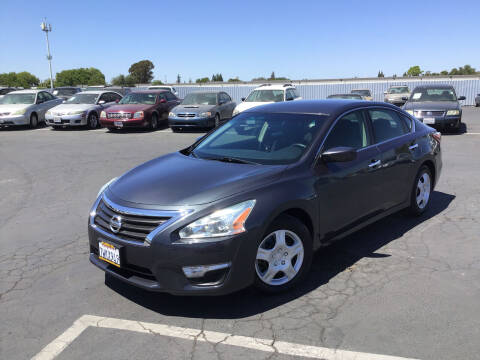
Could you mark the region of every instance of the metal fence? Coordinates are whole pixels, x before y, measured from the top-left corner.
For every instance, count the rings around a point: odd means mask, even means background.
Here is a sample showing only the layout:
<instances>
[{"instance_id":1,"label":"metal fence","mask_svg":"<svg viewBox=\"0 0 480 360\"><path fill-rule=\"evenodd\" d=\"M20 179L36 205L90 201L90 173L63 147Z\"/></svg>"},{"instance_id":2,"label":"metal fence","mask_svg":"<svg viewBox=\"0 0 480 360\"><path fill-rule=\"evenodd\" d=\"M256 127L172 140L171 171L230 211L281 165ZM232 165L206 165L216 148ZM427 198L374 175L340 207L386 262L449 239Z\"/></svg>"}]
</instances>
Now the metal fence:
<instances>
[{"instance_id":1,"label":"metal fence","mask_svg":"<svg viewBox=\"0 0 480 360\"><path fill-rule=\"evenodd\" d=\"M358 80L306 81L295 81L291 82L298 90L301 96L305 99L325 99L328 95L342 93L349 93L353 89L369 89L375 101L384 101L384 93L390 86L401 85L407 85L412 91L415 86L429 84L448 84L454 87L458 96L466 96L466 100L462 102L465 105L475 105L475 96L480 93L480 77L458 78L449 78L451 77L440 78L422 77L424 78L380 79ZM174 85L178 92L180 98L193 91L207 90L222 90L228 93L236 102L240 102L242 97L246 97L255 88L259 86L259 83L244 83L240 84L208 84L204 85L192 84L183 85L183 84Z\"/></svg>"}]
</instances>

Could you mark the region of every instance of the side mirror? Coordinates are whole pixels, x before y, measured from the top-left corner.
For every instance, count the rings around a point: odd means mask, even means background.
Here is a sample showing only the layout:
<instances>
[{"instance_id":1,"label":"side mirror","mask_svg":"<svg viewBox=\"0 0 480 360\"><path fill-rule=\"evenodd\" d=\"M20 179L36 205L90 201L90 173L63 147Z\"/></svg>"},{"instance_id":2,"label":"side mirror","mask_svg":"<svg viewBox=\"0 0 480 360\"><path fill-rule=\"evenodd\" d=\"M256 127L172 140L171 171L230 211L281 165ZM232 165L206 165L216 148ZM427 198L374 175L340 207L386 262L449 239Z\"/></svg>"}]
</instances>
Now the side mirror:
<instances>
[{"instance_id":1,"label":"side mirror","mask_svg":"<svg viewBox=\"0 0 480 360\"><path fill-rule=\"evenodd\" d=\"M115 103L119 103L120 99L117 98L115 101Z\"/></svg>"},{"instance_id":2,"label":"side mirror","mask_svg":"<svg viewBox=\"0 0 480 360\"><path fill-rule=\"evenodd\" d=\"M386 91L382 92L385 94L383 95L387 95L388 92Z\"/></svg>"},{"instance_id":3,"label":"side mirror","mask_svg":"<svg viewBox=\"0 0 480 360\"><path fill-rule=\"evenodd\" d=\"M402 97L403 102L404 101L408 101L408 97Z\"/></svg>"},{"instance_id":4,"label":"side mirror","mask_svg":"<svg viewBox=\"0 0 480 360\"><path fill-rule=\"evenodd\" d=\"M245 101L245 97L242 97L241 100L242 102Z\"/></svg>"},{"instance_id":5,"label":"side mirror","mask_svg":"<svg viewBox=\"0 0 480 360\"><path fill-rule=\"evenodd\" d=\"M160 102L162 104L167 103L167 100L165 99L161 99Z\"/></svg>"},{"instance_id":6,"label":"side mirror","mask_svg":"<svg viewBox=\"0 0 480 360\"><path fill-rule=\"evenodd\" d=\"M321 156L324 162L347 162L355 160L357 156L357 153L355 149L350 147L334 147L323 152Z\"/></svg>"},{"instance_id":7,"label":"side mirror","mask_svg":"<svg viewBox=\"0 0 480 360\"><path fill-rule=\"evenodd\" d=\"M457 99L460 101L464 100L467 98L465 96L461 96Z\"/></svg>"},{"instance_id":8,"label":"side mirror","mask_svg":"<svg viewBox=\"0 0 480 360\"><path fill-rule=\"evenodd\" d=\"M98 105L99 103L101 105L106 103L106 101L105 100L102 100L98 101Z\"/></svg>"},{"instance_id":9,"label":"side mirror","mask_svg":"<svg viewBox=\"0 0 480 360\"><path fill-rule=\"evenodd\" d=\"M287 96L286 101L290 101L294 100L293 97L288 97Z\"/></svg>"},{"instance_id":10,"label":"side mirror","mask_svg":"<svg viewBox=\"0 0 480 360\"><path fill-rule=\"evenodd\" d=\"M222 105L226 103L225 102L224 100L219 100L218 103L218 105Z\"/></svg>"}]
</instances>

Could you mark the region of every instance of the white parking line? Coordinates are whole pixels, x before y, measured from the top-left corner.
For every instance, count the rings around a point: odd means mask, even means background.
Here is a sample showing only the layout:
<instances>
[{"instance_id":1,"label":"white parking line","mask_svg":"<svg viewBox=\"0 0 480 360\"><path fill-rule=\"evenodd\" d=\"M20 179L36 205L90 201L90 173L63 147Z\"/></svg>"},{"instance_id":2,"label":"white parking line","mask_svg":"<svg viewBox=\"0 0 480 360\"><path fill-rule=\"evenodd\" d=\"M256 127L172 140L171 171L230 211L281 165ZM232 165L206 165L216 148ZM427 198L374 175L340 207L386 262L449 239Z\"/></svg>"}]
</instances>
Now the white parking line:
<instances>
[{"instance_id":1,"label":"white parking line","mask_svg":"<svg viewBox=\"0 0 480 360\"><path fill-rule=\"evenodd\" d=\"M125 330L141 333L171 337L202 342L218 343L266 352L317 359L338 360L414 360L405 358L392 356L334 349L273 340L249 337L217 332L159 324L88 315L84 315L74 322L72 326L42 349L32 360L52 360L58 355L82 333L86 328L91 327Z\"/></svg>"},{"instance_id":2,"label":"white parking line","mask_svg":"<svg viewBox=\"0 0 480 360\"><path fill-rule=\"evenodd\" d=\"M464 134L469 135L480 135L480 133L478 133L474 132L476 133L468 132Z\"/></svg>"}]
</instances>

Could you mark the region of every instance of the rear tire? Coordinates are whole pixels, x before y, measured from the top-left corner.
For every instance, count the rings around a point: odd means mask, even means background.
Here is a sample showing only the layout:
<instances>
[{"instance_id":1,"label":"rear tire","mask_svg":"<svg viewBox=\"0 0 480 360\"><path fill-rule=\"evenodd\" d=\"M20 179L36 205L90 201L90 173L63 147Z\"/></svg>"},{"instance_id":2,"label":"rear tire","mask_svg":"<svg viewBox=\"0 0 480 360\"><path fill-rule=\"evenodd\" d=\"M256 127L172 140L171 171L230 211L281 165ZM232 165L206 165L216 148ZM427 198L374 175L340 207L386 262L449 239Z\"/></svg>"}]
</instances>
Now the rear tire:
<instances>
[{"instance_id":1,"label":"rear tire","mask_svg":"<svg viewBox=\"0 0 480 360\"><path fill-rule=\"evenodd\" d=\"M257 253L254 263L255 279L254 286L261 291L269 293L277 293L285 291L293 287L305 279L309 271L311 265L313 254L313 245L310 233L306 226L296 218L288 215L280 215L268 228L263 238L258 241L256 249Z\"/></svg>"},{"instance_id":2,"label":"rear tire","mask_svg":"<svg viewBox=\"0 0 480 360\"><path fill-rule=\"evenodd\" d=\"M220 124L220 117L218 113L217 115L216 113L215 118L214 128L217 128Z\"/></svg>"},{"instance_id":3,"label":"rear tire","mask_svg":"<svg viewBox=\"0 0 480 360\"><path fill-rule=\"evenodd\" d=\"M433 189L433 180L431 172L428 166L423 165L419 170L415 179L412 191L411 192L411 203L409 209L410 215L418 216L424 213L428 208L430 204L431 196Z\"/></svg>"},{"instance_id":4,"label":"rear tire","mask_svg":"<svg viewBox=\"0 0 480 360\"><path fill-rule=\"evenodd\" d=\"M30 117L30 128L36 128L38 125L38 115L36 113L32 113Z\"/></svg>"}]
</instances>

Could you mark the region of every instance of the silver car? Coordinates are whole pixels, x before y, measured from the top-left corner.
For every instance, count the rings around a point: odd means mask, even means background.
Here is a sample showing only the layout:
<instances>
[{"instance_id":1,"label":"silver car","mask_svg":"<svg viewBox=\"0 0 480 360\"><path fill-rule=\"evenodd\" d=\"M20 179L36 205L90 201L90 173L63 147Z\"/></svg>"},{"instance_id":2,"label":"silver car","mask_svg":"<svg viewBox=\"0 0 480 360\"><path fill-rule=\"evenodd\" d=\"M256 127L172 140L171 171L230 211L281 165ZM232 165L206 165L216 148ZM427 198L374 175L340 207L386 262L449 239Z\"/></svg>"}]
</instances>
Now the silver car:
<instances>
[{"instance_id":1,"label":"silver car","mask_svg":"<svg viewBox=\"0 0 480 360\"><path fill-rule=\"evenodd\" d=\"M56 106L48 111L46 115L47 124L53 128L72 126L87 126L92 129L99 127L99 118L101 111L117 103L122 99L122 95L116 92L103 90L90 91L80 92L75 94L62 104Z\"/></svg>"},{"instance_id":2,"label":"silver car","mask_svg":"<svg viewBox=\"0 0 480 360\"><path fill-rule=\"evenodd\" d=\"M0 127L24 125L30 125L30 127L35 128L40 122L44 122L46 112L53 107L63 102L63 100L56 97L44 90L22 90L18 91L14 91L7 94L1 99L0 108Z\"/></svg>"},{"instance_id":3,"label":"silver car","mask_svg":"<svg viewBox=\"0 0 480 360\"><path fill-rule=\"evenodd\" d=\"M408 86L403 85L401 86L392 86L385 92L384 93L384 101L398 106L401 106L405 104L407 100L410 96L410 91L408 87Z\"/></svg>"}]
</instances>

